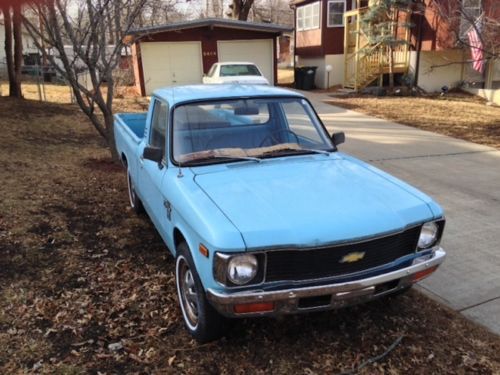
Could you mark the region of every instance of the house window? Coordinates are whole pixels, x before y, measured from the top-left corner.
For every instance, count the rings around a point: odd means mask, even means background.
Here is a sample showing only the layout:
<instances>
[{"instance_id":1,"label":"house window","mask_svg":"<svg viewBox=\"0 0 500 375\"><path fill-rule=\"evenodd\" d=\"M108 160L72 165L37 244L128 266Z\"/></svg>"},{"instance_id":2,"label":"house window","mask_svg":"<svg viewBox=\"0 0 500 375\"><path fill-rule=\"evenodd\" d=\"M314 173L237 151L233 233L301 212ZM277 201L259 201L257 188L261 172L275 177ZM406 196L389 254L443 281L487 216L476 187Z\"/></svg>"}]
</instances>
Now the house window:
<instances>
[{"instance_id":1,"label":"house window","mask_svg":"<svg viewBox=\"0 0 500 375\"><path fill-rule=\"evenodd\" d=\"M297 8L297 30L300 31L314 29L318 29L320 26L320 5L319 1L314 3L310 4Z\"/></svg>"},{"instance_id":2,"label":"house window","mask_svg":"<svg viewBox=\"0 0 500 375\"><path fill-rule=\"evenodd\" d=\"M328 21L327 26L331 27L344 26L344 13L346 8L346 4L345 0L328 0Z\"/></svg>"}]
</instances>

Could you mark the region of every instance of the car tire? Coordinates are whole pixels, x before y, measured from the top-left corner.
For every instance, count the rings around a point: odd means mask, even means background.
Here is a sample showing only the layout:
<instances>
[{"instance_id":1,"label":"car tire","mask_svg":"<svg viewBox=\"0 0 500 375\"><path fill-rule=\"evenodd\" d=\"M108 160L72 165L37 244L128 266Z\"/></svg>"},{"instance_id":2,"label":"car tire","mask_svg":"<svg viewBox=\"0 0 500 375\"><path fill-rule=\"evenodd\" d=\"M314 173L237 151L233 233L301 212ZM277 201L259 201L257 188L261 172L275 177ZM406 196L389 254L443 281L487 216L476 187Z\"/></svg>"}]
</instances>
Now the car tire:
<instances>
[{"instance_id":1,"label":"car tire","mask_svg":"<svg viewBox=\"0 0 500 375\"><path fill-rule=\"evenodd\" d=\"M145 211L142 202L138 196L137 196L133 182L129 171L127 171L127 178L128 194L130 206L137 214L143 214Z\"/></svg>"},{"instance_id":2,"label":"car tire","mask_svg":"<svg viewBox=\"0 0 500 375\"><path fill-rule=\"evenodd\" d=\"M193 337L200 343L206 343L217 339L221 337L225 334L227 327L227 319L222 316L211 306L206 297L202 284L195 267L187 243L183 242L177 247L176 266L176 286L178 295L179 303L186 328Z\"/></svg>"}]
</instances>

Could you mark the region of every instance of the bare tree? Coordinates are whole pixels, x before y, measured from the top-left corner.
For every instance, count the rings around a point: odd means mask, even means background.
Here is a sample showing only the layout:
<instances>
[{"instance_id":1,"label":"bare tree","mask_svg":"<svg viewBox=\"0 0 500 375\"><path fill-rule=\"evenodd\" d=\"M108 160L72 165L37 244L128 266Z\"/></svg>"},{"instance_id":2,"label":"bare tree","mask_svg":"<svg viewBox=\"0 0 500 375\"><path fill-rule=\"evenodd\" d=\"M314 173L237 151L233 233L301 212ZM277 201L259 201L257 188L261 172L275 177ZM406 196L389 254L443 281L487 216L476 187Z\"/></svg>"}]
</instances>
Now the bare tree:
<instances>
[{"instance_id":1,"label":"bare tree","mask_svg":"<svg viewBox=\"0 0 500 375\"><path fill-rule=\"evenodd\" d=\"M200 16L204 18L206 17L208 18L212 17L217 18L223 18L224 16L224 0L205 0L205 6L203 11L202 9ZM231 11L227 14L230 15Z\"/></svg>"},{"instance_id":2,"label":"bare tree","mask_svg":"<svg viewBox=\"0 0 500 375\"><path fill-rule=\"evenodd\" d=\"M254 20L264 22L269 22L284 25L294 26L294 14L292 9L291 9L289 1L285 0L256 0L253 7Z\"/></svg>"},{"instance_id":3,"label":"bare tree","mask_svg":"<svg viewBox=\"0 0 500 375\"><path fill-rule=\"evenodd\" d=\"M180 1L178 0L146 0L144 3L143 8L136 21L137 26L141 27L148 26L153 26L165 24L173 21L177 21L185 17L184 15L177 7Z\"/></svg>"},{"instance_id":4,"label":"bare tree","mask_svg":"<svg viewBox=\"0 0 500 375\"><path fill-rule=\"evenodd\" d=\"M50 50L56 52L47 55L49 62L69 83L77 103L101 136L105 139L114 159L118 159L114 143L113 120L113 112L114 82L113 70L118 66L124 44L124 37L132 27L147 0L81 0L78 4L77 12L69 12L66 0L47 0L32 6L32 11L38 16L43 27L32 22L28 17L24 17L24 23L28 31L33 37L38 48L42 49L42 42ZM85 84L78 78L82 72L89 77L90 85ZM115 44L111 44L110 33ZM113 23L110 27L108 19Z\"/></svg>"},{"instance_id":5,"label":"bare tree","mask_svg":"<svg viewBox=\"0 0 500 375\"><path fill-rule=\"evenodd\" d=\"M248 18L249 13L254 3L254 0L232 0L232 2L229 6L230 10L227 14L231 18L239 20L246 21Z\"/></svg>"},{"instance_id":6,"label":"bare tree","mask_svg":"<svg viewBox=\"0 0 500 375\"><path fill-rule=\"evenodd\" d=\"M14 96L18 98L22 98L21 79L23 60L22 28L22 11L21 6L18 2L13 5L13 25L14 47L14 86L11 90L11 96Z\"/></svg>"},{"instance_id":7,"label":"bare tree","mask_svg":"<svg viewBox=\"0 0 500 375\"><path fill-rule=\"evenodd\" d=\"M453 44L465 47L471 47L468 37L468 32L472 27L476 31L481 42L484 58L488 60L500 58L500 5L498 1L492 0L490 1L470 0L466 2L461 2L445 0L432 0L430 4L431 8L435 9L441 20L448 25L448 30L454 39L439 41L444 45L448 45ZM450 34L444 34L447 38Z\"/></svg>"},{"instance_id":8,"label":"bare tree","mask_svg":"<svg viewBox=\"0 0 500 375\"><path fill-rule=\"evenodd\" d=\"M5 40L5 46L7 70L9 85L9 96L13 97L22 98L21 77L23 58L21 11L21 5L17 2L12 5L12 7L8 4L4 4L1 9L4 16Z\"/></svg>"}]
</instances>

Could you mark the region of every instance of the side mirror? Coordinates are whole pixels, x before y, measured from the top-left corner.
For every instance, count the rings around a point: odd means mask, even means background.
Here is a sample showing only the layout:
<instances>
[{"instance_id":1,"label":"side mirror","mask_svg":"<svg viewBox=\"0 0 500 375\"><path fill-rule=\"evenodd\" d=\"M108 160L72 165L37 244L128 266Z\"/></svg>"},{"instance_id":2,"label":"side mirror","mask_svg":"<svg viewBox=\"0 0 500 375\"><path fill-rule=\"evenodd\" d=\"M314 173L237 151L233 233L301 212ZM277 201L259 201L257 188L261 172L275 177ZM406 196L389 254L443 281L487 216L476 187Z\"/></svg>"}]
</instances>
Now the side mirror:
<instances>
[{"instance_id":1,"label":"side mirror","mask_svg":"<svg viewBox=\"0 0 500 375\"><path fill-rule=\"evenodd\" d=\"M335 146L337 146L345 142L345 133L343 132L336 132L338 133L333 133L331 138Z\"/></svg>"},{"instance_id":2,"label":"side mirror","mask_svg":"<svg viewBox=\"0 0 500 375\"><path fill-rule=\"evenodd\" d=\"M161 162L163 158L163 151L162 149L157 147L147 146L146 148L145 146L143 153L143 157L144 159L153 161L158 163L162 163Z\"/></svg>"}]
</instances>

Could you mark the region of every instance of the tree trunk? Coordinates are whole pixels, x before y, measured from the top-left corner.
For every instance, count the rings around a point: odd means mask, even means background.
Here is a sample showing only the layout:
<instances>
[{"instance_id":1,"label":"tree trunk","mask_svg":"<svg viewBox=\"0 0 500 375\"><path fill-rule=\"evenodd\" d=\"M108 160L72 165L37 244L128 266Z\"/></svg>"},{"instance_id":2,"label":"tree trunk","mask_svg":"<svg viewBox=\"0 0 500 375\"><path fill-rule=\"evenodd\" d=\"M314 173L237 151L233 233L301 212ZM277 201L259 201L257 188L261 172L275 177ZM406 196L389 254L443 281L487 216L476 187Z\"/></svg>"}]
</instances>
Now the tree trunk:
<instances>
[{"instance_id":1,"label":"tree trunk","mask_svg":"<svg viewBox=\"0 0 500 375\"><path fill-rule=\"evenodd\" d=\"M13 91L16 98L22 98L21 80L21 76L23 63L23 56L22 33L22 20L21 7L18 3L13 6L13 33L15 45L14 46L14 80L13 78L14 87Z\"/></svg>"},{"instance_id":2,"label":"tree trunk","mask_svg":"<svg viewBox=\"0 0 500 375\"><path fill-rule=\"evenodd\" d=\"M243 21L247 21L249 13L251 9L254 2L254 0L233 0L231 5L230 7L232 11L231 14L232 18L235 19Z\"/></svg>"},{"instance_id":3,"label":"tree trunk","mask_svg":"<svg viewBox=\"0 0 500 375\"><path fill-rule=\"evenodd\" d=\"M240 8L239 14L238 16L238 20L245 21L247 21L248 17L250 11L254 1L252 0L247 0Z\"/></svg>"},{"instance_id":4,"label":"tree trunk","mask_svg":"<svg viewBox=\"0 0 500 375\"><path fill-rule=\"evenodd\" d=\"M110 113L104 116L104 117L106 132L107 133L106 140L108 146L110 151L112 160L116 162L118 162L120 159L116 149L114 133L114 117L112 113Z\"/></svg>"},{"instance_id":5,"label":"tree trunk","mask_svg":"<svg viewBox=\"0 0 500 375\"><path fill-rule=\"evenodd\" d=\"M9 96L15 96L13 90L15 86L14 78L15 74L14 64L13 57L13 51L12 49L13 45L12 22L10 7L6 5L2 8L2 12L4 16L5 40L5 50L7 70L8 77L9 83Z\"/></svg>"},{"instance_id":6,"label":"tree trunk","mask_svg":"<svg viewBox=\"0 0 500 375\"><path fill-rule=\"evenodd\" d=\"M391 93L394 89L394 74L393 70L394 66L394 49L390 44L388 47L388 56L389 62L388 60L389 70L389 87L391 91Z\"/></svg>"}]
</instances>

